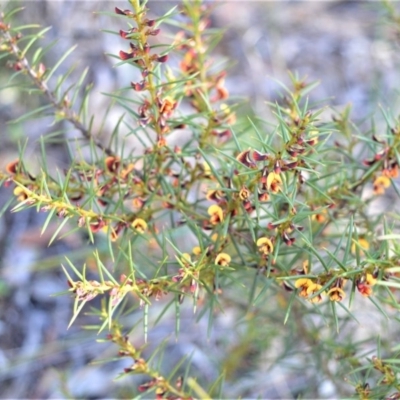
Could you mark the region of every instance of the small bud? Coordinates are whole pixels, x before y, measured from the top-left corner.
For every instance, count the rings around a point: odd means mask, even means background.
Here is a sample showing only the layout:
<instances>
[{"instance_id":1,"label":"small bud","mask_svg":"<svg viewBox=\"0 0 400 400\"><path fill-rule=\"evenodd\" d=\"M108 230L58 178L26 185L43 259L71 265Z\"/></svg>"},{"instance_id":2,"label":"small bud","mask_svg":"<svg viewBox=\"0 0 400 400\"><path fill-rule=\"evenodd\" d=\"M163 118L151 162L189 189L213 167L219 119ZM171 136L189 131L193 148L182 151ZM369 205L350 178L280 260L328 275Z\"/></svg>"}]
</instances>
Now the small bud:
<instances>
[{"instance_id":1,"label":"small bud","mask_svg":"<svg viewBox=\"0 0 400 400\"><path fill-rule=\"evenodd\" d=\"M167 61L168 59L168 55L164 55L162 56L158 56L157 59L158 62L163 63Z\"/></svg>"},{"instance_id":2,"label":"small bud","mask_svg":"<svg viewBox=\"0 0 400 400\"><path fill-rule=\"evenodd\" d=\"M121 50L119 53L120 58L123 60L126 60L131 59L135 56L131 53L128 53Z\"/></svg>"},{"instance_id":3,"label":"small bud","mask_svg":"<svg viewBox=\"0 0 400 400\"><path fill-rule=\"evenodd\" d=\"M10 29L10 25L8 24L3 23L5 22L0 22L0 31L8 31Z\"/></svg>"},{"instance_id":4,"label":"small bud","mask_svg":"<svg viewBox=\"0 0 400 400\"><path fill-rule=\"evenodd\" d=\"M147 33L147 35L155 36L159 34L160 33L160 29L156 29L152 30L149 30Z\"/></svg>"},{"instance_id":5,"label":"small bud","mask_svg":"<svg viewBox=\"0 0 400 400\"><path fill-rule=\"evenodd\" d=\"M46 70L46 68L44 64L42 63L40 63L37 70L37 78L40 79L42 78Z\"/></svg>"},{"instance_id":6,"label":"small bud","mask_svg":"<svg viewBox=\"0 0 400 400\"><path fill-rule=\"evenodd\" d=\"M261 153L256 150L254 150L252 154L252 159L257 162L262 161L268 160L270 155Z\"/></svg>"},{"instance_id":7,"label":"small bud","mask_svg":"<svg viewBox=\"0 0 400 400\"><path fill-rule=\"evenodd\" d=\"M105 159L105 163L106 167L109 172L114 173L119 169L121 163L119 157L111 156L110 156Z\"/></svg>"},{"instance_id":8,"label":"small bud","mask_svg":"<svg viewBox=\"0 0 400 400\"><path fill-rule=\"evenodd\" d=\"M120 30L119 32L120 36L124 39L129 39L128 36L130 33L131 32L127 31Z\"/></svg>"},{"instance_id":9,"label":"small bud","mask_svg":"<svg viewBox=\"0 0 400 400\"><path fill-rule=\"evenodd\" d=\"M146 85L146 81L142 80L144 81L138 82L137 83L131 82L131 84L132 88L136 91L143 91L145 89Z\"/></svg>"},{"instance_id":10,"label":"small bud","mask_svg":"<svg viewBox=\"0 0 400 400\"><path fill-rule=\"evenodd\" d=\"M127 10L123 10L117 7L115 7L115 13L121 15L129 16L133 16L134 15L132 11L125 9Z\"/></svg>"},{"instance_id":11,"label":"small bud","mask_svg":"<svg viewBox=\"0 0 400 400\"><path fill-rule=\"evenodd\" d=\"M20 163L19 159L17 159L7 164L6 169L6 171L10 174L14 175L18 173Z\"/></svg>"},{"instance_id":12,"label":"small bud","mask_svg":"<svg viewBox=\"0 0 400 400\"><path fill-rule=\"evenodd\" d=\"M92 222L91 221L89 226L91 231L94 233L96 233L100 231L106 224L100 217L98 220Z\"/></svg>"}]
</instances>

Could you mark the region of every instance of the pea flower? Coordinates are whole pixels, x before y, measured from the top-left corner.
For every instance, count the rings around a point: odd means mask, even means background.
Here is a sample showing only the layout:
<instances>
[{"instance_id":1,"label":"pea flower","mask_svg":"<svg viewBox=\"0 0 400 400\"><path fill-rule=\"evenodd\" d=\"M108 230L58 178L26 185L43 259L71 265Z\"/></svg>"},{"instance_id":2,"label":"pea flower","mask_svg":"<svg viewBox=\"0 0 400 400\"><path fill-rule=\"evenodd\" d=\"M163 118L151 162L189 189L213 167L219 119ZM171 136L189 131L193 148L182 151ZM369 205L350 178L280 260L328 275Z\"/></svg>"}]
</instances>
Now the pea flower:
<instances>
[{"instance_id":1,"label":"pea flower","mask_svg":"<svg viewBox=\"0 0 400 400\"><path fill-rule=\"evenodd\" d=\"M374 275L370 273L366 273L366 274L359 278L356 282L356 286L361 295L365 297L369 297L373 292L373 291L372 287L376 284L377 280L375 276Z\"/></svg>"},{"instance_id":2,"label":"pea flower","mask_svg":"<svg viewBox=\"0 0 400 400\"><path fill-rule=\"evenodd\" d=\"M258 239L256 244L259 249L259 251L265 255L267 255L273 252L274 249L272 241L268 238L267 237L263 237Z\"/></svg>"},{"instance_id":3,"label":"pea flower","mask_svg":"<svg viewBox=\"0 0 400 400\"><path fill-rule=\"evenodd\" d=\"M385 193L385 189L389 188L391 184L390 178L386 176L382 175L380 175L374 180L373 187L373 193L377 195L381 195Z\"/></svg>"},{"instance_id":4,"label":"pea flower","mask_svg":"<svg viewBox=\"0 0 400 400\"><path fill-rule=\"evenodd\" d=\"M140 218L137 218L132 222L131 227L138 232L143 234L146 231L147 227L147 222Z\"/></svg>"},{"instance_id":5,"label":"pea flower","mask_svg":"<svg viewBox=\"0 0 400 400\"><path fill-rule=\"evenodd\" d=\"M282 190L281 189L282 184L282 180L279 174L275 172L270 172L267 177L266 184L267 190L269 190L273 192L273 193L277 193Z\"/></svg>"},{"instance_id":6,"label":"pea flower","mask_svg":"<svg viewBox=\"0 0 400 400\"><path fill-rule=\"evenodd\" d=\"M221 253L219 254L218 254L215 260L215 264L225 267L226 266L228 266L231 261L231 256L225 253Z\"/></svg>"},{"instance_id":7,"label":"pea flower","mask_svg":"<svg viewBox=\"0 0 400 400\"><path fill-rule=\"evenodd\" d=\"M308 295L308 289L314 285L314 283L311 279L307 278L299 278L301 279L297 279L295 283L295 287L298 289L301 289L299 293L299 296L302 297L307 297Z\"/></svg>"},{"instance_id":8,"label":"pea flower","mask_svg":"<svg viewBox=\"0 0 400 400\"><path fill-rule=\"evenodd\" d=\"M217 205L213 204L215 205L211 205L208 209L208 213L210 216L210 222L212 225L216 225L221 222L223 221L223 212L221 208Z\"/></svg>"},{"instance_id":9,"label":"pea flower","mask_svg":"<svg viewBox=\"0 0 400 400\"><path fill-rule=\"evenodd\" d=\"M322 292L317 295L314 295L322 289L322 285L315 283L311 283L313 284L309 285L306 291L308 298L309 296L308 300L313 303L318 303L322 301L322 294L324 294L324 292Z\"/></svg>"}]
</instances>

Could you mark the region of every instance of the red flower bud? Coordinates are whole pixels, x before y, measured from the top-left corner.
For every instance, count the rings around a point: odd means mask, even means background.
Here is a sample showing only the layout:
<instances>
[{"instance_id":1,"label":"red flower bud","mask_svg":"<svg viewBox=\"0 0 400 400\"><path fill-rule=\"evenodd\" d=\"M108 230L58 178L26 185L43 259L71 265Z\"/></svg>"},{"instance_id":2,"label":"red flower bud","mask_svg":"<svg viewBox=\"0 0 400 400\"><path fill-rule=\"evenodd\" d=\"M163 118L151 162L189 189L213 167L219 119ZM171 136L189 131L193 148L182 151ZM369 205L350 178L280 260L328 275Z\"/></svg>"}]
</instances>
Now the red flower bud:
<instances>
[{"instance_id":1,"label":"red flower bud","mask_svg":"<svg viewBox=\"0 0 400 400\"><path fill-rule=\"evenodd\" d=\"M158 56L157 61L161 63L163 63L167 61L168 59L168 55L164 55L162 56Z\"/></svg>"},{"instance_id":2,"label":"red flower bud","mask_svg":"<svg viewBox=\"0 0 400 400\"><path fill-rule=\"evenodd\" d=\"M161 29L156 29L152 30L149 30L147 33L147 35L155 36L159 34L160 30Z\"/></svg>"},{"instance_id":3,"label":"red flower bud","mask_svg":"<svg viewBox=\"0 0 400 400\"><path fill-rule=\"evenodd\" d=\"M132 58L135 56L131 53L127 53L121 50L119 53L120 58L123 60L127 60Z\"/></svg>"},{"instance_id":4,"label":"red flower bud","mask_svg":"<svg viewBox=\"0 0 400 400\"><path fill-rule=\"evenodd\" d=\"M125 10L123 10L117 7L115 7L115 13L121 15L130 16L134 15L133 12L127 9Z\"/></svg>"},{"instance_id":5,"label":"red flower bud","mask_svg":"<svg viewBox=\"0 0 400 400\"><path fill-rule=\"evenodd\" d=\"M144 81L140 81L142 82L135 83L131 82L131 84L132 88L136 91L142 91L144 90L146 86L146 82Z\"/></svg>"}]
</instances>

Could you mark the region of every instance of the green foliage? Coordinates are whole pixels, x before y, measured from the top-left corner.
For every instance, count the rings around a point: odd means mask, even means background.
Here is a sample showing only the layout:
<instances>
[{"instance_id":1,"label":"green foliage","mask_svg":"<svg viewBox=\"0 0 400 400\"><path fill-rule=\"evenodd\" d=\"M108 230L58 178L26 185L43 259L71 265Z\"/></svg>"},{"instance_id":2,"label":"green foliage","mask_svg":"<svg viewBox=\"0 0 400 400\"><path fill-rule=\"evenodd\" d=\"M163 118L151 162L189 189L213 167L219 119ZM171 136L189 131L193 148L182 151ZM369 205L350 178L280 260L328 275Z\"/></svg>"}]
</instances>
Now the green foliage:
<instances>
[{"instance_id":1,"label":"green foliage","mask_svg":"<svg viewBox=\"0 0 400 400\"><path fill-rule=\"evenodd\" d=\"M279 341L281 349L265 356L271 366L284 364L289 357L297 359L296 374L316 371L335 385L338 394L348 396L352 389L356 398L399 398L397 346L379 338L376 350L365 354L366 340L350 335L365 315L376 310L392 324L397 323L400 257L397 213L381 209L372 214L371 205L390 188L399 196L397 184L400 146L400 122L387 110L380 110L388 125L385 132L363 132L350 120L350 108L328 120L323 114L326 108L310 102L308 94L316 86L292 73L290 88L284 86L281 100L270 105L275 121L249 120L236 125L235 111L238 105L231 101L224 85L225 66L211 63L211 53L222 33L207 27L212 8L198 0L188 0L158 19L148 20L146 2L131 0L129 10L114 9L121 22L121 50L112 56L135 71L138 80L108 96L112 106L120 106L125 110L108 138L102 130L109 115L87 115L91 89L84 86L86 70L74 86L65 87L69 73L57 77L57 70L70 51L52 69L42 63L47 49L33 48L47 31L33 25L13 28L10 23L13 12L3 15L0 24L0 55L15 72L4 88L16 85L21 91L42 96L42 104L17 121L52 115L55 123L63 120L82 134L77 150L63 130L41 137L43 160L40 173L33 173L23 153L0 174L2 184L14 188L13 212L32 207L47 215L42 234L53 220L59 224L49 243L78 230L93 251L82 266L67 257L62 266L74 303L70 325L95 297L101 297L101 307L92 311L99 321L95 328L104 340L115 343L120 357L130 358L133 364L120 373L145 375L147 381L134 390L159 398L203 398L244 395L230 392L222 380L234 381ZM215 382L197 381L196 372L184 367L188 360L184 360L165 376L158 362L164 346L160 344L153 358L142 356L149 330L174 309L176 337L179 342L181 308L190 303L199 320L206 315L209 328L199 334L209 336L216 316L233 307L242 330L239 344L230 348L221 363L221 374ZM67 141L70 154L70 168L54 172L46 166L46 147L56 138ZM173 42L162 46L154 40L165 21L181 29ZM142 324L127 327L124 322L131 313L142 313ZM128 338L131 330L142 330L143 346L134 345ZM164 307L153 307L158 300Z\"/></svg>"}]
</instances>

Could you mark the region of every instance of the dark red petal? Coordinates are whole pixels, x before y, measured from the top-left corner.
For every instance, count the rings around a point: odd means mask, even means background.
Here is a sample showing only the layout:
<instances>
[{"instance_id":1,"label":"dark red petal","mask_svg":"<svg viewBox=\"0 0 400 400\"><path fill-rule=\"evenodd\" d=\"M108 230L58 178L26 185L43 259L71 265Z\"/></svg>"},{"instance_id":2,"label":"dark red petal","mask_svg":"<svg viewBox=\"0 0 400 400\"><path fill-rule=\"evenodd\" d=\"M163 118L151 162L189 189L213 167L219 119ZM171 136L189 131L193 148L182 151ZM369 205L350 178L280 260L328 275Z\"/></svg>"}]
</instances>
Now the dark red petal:
<instances>
[{"instance_id":1,"label":"dark red petal","mask_svg":"<svg viewBox=\"0 0 400 400\"><path fill-rule=\"evenodd\" d=\"M167 61L168 59L168 55L162 55L164 56L159 56L157 59L158 62L163 63Z\"/></svg>"},{"instance_id":2,"label":"dark red petal","mask_svg":"<svg viewBox=\"0 0 400 400\"><path fill-rule=\"evenodd\" d=\"M269 159L269 155L267 154L261 153L256 150L254 150L252 156L253 160L257 162L259 161L263 161Z\"/></svg>"},{"instance_id":3,"label":"dark red petal","mask_svg":"<svg viewBox=\"0 0 400 400\"><path fill-rule=\"evenodd\" d=\"M132 88L136 91L143 91L145 89L146 83L145 81L142 81L137 83L131 82L131 84Z\"/></svg>"},{"instance_id":4,"label":"dark red petal","mask_svg":"<svg viewBox=\"0 0 400 400\"><path fill-rule=\"evenodd\" d=\"M19 159L16 160L11 162L7 164L6 169L7 172L14 175L15 174L18 172L20 161L19 163Z\"/></svg>"},{"instance_id":5,"label":"dark red petal","mask_svg":"<svg viewBox=\"0 0 400 400\"><path fill-rule=\"evenodd\" d=\"M133 54L129 53L127 53L121 50L119 53L120 58L123 60L127 60L133 58Z\"/></svg>"},{"instance_id":6,"label":"dark red petal","mask_svg":"<svg viewBox=\"0 0 400 400\"><path fill-rule=\"evenodd\" d=\"M128 34L130 33L127 31L120 30L119 33L122 38L126 39Z\"/></svg>"},{"instance_id":7,"label":"dark red petal","mask_svg":"<svg viewBox=\"0 0 400 400\"><path fill-rule=\"evenodd\" d=\"M126 12L123 10L117 7L115 7L115 13L121 15L126 15Z\"/></svg>"},{"instance_id":8,"label":"dark red petal","mask_svg":"<svg viewBox=\"0 0 400 400\"><path fill-rule=\"evenodd\" d=\"M161 29L153 29L155 30L151 30L147 32L148 35L155 36L159 34L160 30Z\"/></svg>"}]
</instances>

